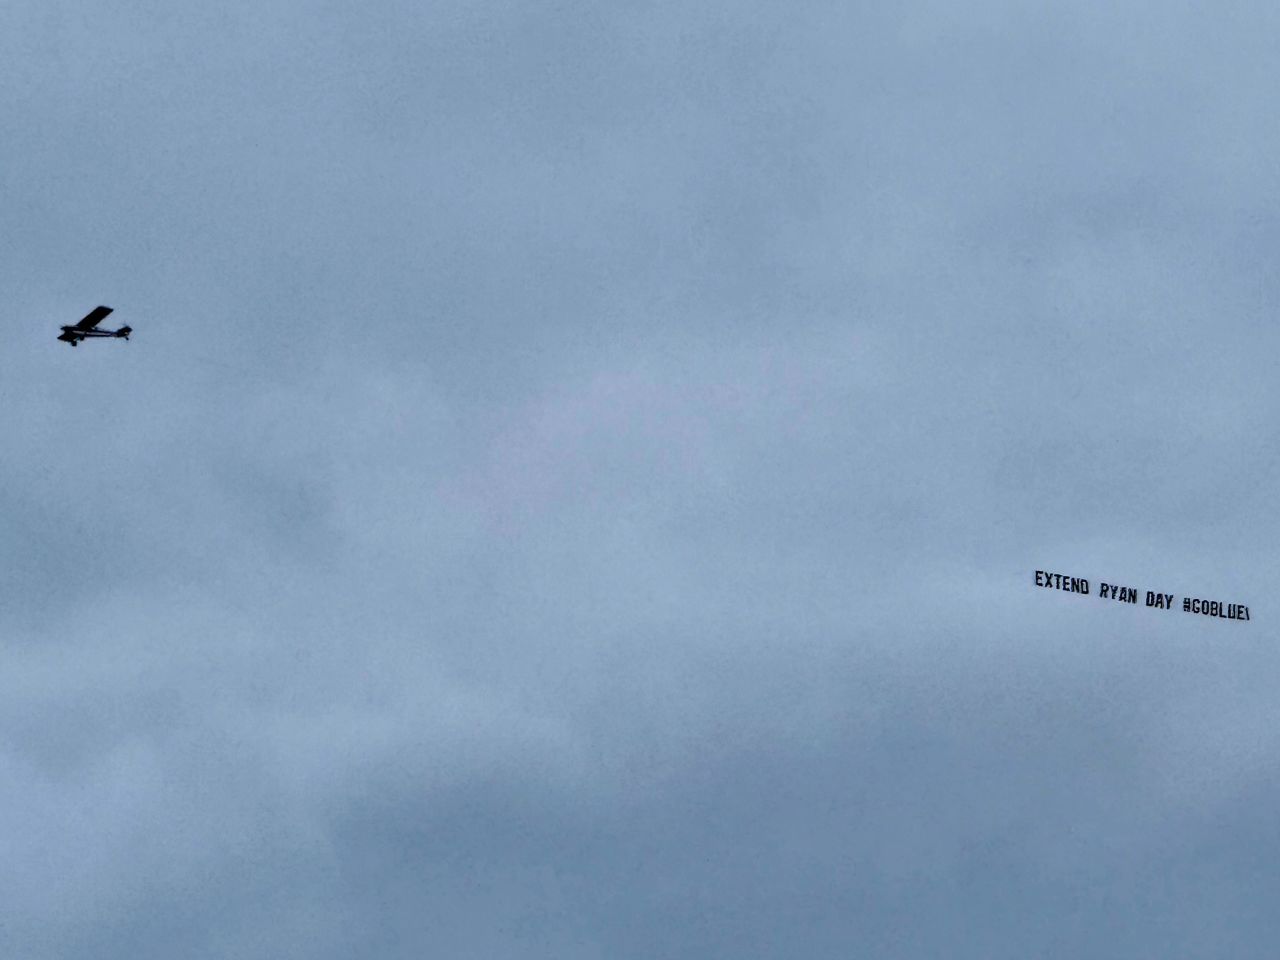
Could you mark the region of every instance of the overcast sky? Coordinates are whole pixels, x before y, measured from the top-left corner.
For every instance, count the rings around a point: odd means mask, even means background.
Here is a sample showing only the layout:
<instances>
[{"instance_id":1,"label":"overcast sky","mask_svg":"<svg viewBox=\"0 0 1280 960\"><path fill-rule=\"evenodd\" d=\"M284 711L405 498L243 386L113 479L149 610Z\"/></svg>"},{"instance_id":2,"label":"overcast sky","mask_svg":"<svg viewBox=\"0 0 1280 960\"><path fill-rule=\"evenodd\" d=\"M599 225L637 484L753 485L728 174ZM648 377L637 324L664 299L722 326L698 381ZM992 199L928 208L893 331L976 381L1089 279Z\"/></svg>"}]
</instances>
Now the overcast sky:
<instances>
[{"instance_id":1,"label":"overcast sky","mask_svg":"<svg viewBox=\"0 0 1280 960\"><path fill-rule=\"evenodd\" d=\"M9 0L0 13L0 954L17 958L556 958L1272 958L1280 938L1280 656L1277 652L1280 298L1280 14L1273 3L756 2L225 2ZM1099 582L1251 605L1248 624L1102 601ZM102 302L136 330L132 342L57 343L57 330ZM1034 587L1037 568L1091 579L1089 597Z\"/></svg>"}]
</instances>

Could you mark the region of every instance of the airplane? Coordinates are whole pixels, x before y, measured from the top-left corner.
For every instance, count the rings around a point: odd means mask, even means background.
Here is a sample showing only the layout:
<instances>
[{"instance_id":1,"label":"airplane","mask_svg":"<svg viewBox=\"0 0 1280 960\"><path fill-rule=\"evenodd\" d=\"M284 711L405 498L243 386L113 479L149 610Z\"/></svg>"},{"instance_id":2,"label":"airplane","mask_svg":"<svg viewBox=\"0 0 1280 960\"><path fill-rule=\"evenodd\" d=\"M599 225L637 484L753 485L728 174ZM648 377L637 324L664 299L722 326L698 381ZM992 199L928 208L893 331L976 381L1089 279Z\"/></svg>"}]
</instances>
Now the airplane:
<instances>
[{"instance_id":1,"label":"airplane","mask_svg":"<svg viewBox=\"0 0 1280 960\"><path fill-rule=\"evenodd\" d=\"M77 346L79 341L88 338L99 338L110 337L127 339L132 331L131 327L126 325L115 331L102 330L96 329L98 324L106 317L113 312L112 308L105 306L98 306L75 325L65 325L61 327L62 333L56 338L61 341L69 342L73 347Z\"/></svg>"}]
</instances>

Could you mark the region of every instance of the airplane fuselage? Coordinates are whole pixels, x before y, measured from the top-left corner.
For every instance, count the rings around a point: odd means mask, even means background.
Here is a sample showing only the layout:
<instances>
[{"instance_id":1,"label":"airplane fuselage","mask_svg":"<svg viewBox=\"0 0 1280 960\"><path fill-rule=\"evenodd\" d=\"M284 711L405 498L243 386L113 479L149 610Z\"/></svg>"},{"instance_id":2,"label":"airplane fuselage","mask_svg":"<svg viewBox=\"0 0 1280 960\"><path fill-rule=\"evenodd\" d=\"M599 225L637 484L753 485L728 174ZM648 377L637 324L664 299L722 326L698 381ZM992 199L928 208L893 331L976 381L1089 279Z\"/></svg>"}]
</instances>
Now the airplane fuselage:
<instances>
[{"instance_id":1,"label":"airplane fuselage","mask_svg":"<svg viewBox=\"0 0 1280 960\"><path fill-rule=\"evenodd\" d=\"M112 331L95 330L85 331L77 331L73 326L67 325L61 328L65 333L72 334L75 338L80 339L99 337L109 338L110 337L127 337L127 333L122 330Z\"/></svg>"},{"instance_id":2,"label":"airplane fuselage","mask_svg":"<svg viewBox=\"0 0 1280 960\"><path fill-rule=\"evenodd\" d=\"M122 338L127 340L132 331L130 327L126 326L114 331L93 329L87 330L80 330L72 325L65 325L61 327L62 333L57 339L76 345L78 341L89 338Z\"/></svg>"}]
</instances>

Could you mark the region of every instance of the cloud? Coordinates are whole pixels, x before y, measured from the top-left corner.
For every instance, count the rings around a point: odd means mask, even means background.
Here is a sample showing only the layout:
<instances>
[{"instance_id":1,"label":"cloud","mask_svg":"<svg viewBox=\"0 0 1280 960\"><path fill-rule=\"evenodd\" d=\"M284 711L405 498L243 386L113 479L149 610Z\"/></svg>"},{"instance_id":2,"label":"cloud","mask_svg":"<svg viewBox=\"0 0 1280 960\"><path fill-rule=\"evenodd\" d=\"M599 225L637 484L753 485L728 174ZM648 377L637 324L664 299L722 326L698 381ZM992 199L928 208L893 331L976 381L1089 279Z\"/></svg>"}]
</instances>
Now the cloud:
<instances>
[{"instance_id":1,"label":"cloud","mask_svg":"<svg viewBox=\"0 0 1280 960\"><path fill-rule=\"evenodd\" d=\"M1274 937L1274 724L1266 597L1273 576L1272 305L1268 17L1244 5L1152 19L1136 7L846 9L818 3L777 10L387 4L350 12L282 2L200 11L13 5L0 14L8 238L0 242L7 342L0 476L0 818L7 826L0 944L21 956L848 956L1267 956ZM1231 625L1033 588L1031 571L1045 568L1172 593L1250 602L1256 622ZM51 333L101 301L137 330L132 341L65 350Z\"/></svg>"}]
</instances>

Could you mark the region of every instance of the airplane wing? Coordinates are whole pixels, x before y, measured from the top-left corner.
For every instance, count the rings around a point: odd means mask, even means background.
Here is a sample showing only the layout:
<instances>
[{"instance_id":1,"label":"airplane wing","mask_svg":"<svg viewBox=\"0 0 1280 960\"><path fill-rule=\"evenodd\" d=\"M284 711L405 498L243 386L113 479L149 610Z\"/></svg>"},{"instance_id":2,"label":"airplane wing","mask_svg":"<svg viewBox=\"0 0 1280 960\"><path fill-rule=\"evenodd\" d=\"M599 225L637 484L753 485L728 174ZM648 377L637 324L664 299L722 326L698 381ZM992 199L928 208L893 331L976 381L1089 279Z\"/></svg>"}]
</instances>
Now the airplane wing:
<instances>
[{"instance_id":1,"label":"airplane wing","mask_svg":"<svg viewBox=\"0 0 1280 960\"><path fill-rule=\"evenodd\" d=\"M93 329L106 317L113 312L112 308L105 306L98 306L75 325L75 329L81 331L88 331Z\"/></svg>"}]
</instances>

